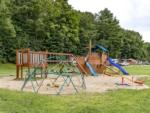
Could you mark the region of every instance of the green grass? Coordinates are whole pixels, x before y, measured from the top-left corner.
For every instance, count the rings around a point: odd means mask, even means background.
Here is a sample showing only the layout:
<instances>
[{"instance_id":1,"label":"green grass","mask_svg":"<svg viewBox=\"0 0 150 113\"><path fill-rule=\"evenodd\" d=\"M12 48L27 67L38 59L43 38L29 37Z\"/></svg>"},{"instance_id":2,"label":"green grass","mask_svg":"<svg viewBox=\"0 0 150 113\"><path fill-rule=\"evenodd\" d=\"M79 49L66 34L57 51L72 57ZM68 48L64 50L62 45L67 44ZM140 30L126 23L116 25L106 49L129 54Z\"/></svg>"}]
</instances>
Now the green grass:
<instances>
[{"instance_id":1,"label":"green grass","mask_svg":"<svg viewBox=\"0 0 150 113\"><path fill-rule=\"evenodd\" d=\"M81 94L77 95L57 96L48 96L30 93L25 93L12 91L0 89L0 113L149 113L150 109L149 104L150 106L150 98L149 93L150 95L150 90L142 90L138 91L134 90L121 90L100 94Z\"/></svg>"},{"instance_id":2,"label":"green grass","mask_svg":"<svg viewBox=\"0 0 150 113\"><path fill-rule=\"evenodd\" d=\"M0 113L149 113L150 109L149 104L150 106L150 91L149 89L143 90L123 90L111 91L106 93L98 94L100 93L90 94L84 94L86 93L75 95L55 96L47 95L43 95L32 93L13 91L8 90L0 89ZM129 67L125 67L130 74L149 75L150 75L150 66L127 66ZM5 64L1 65L0 66L0 74L9 74L15 73L15 65L11 64ZM148 76L141 79L145 81L145 84L150 85L150 77Z\"/></svg>"},{"instance_id":3,"label":"green grass","mask_svg":"<svg viewBox=\"0 0 150 113\"><path fill-rule=\"evenodd\" d=\"M0 64L0 76L5 76L12 75L16 75L16 65L14 64L7 63L9 64ZM49 65L49 68L52 68L56 70L61 69L57 66L59 65ZM24 73L26 73L27 69L28 68L24 68Z\"/></svg>"},{"instance_id":4,"label":"green grass","mask_svg":"<svg viewBox=\"0 0 150 113\"><path fill-rule=\"evenodd\" d=\"M133 65L129 66L125 66L125 69L130 73L128 74L135 75L150 75L150 65Z\"/></svg>"},{"instance_id":5,"label":"green grass","mask_svg":"<svg viewBox=\"0 0 150 113\"><path fill-rule=\"evenodd\" d=\"M150 65L132 65L130 66L126 66L122 68L124 68L132 75L150 75ZM15 75L16 71L16 69L15 64L0 64L0 76L9 75Z\"/></svg>"},{"instance_id":6,"label":"green grass","mask_svg":"<svg viewBox=\"0 0 150 113\"><path fill-rule=\"evenodd\" d=\"M15 75L16 71L16 69L15 64L0 64L0 76L9 75Z\"/></svg>"},{"instance_id":7,"label":"green grass","mask_svg":"<svg viewBox=\"0 0 150 113\"><path fill-rule=\"evenodd\" d=\"M150 88L150 76L143 76L139 78L139 79L144 81L144 84L149 86Z\"/></svg>"}]
</instances>

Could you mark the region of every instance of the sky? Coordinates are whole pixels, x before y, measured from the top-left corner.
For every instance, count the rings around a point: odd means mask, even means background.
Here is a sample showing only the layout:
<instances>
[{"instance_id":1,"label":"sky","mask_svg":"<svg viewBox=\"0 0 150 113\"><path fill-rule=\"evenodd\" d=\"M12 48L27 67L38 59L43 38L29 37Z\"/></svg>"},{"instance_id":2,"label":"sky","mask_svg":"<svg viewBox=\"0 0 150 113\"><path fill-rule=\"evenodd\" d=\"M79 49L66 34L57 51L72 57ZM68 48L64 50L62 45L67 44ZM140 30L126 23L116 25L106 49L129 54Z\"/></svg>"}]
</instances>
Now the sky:
<instances>
[{"instance_id":1,"label":"sky","mask_svg":"<svg viewBox=\"0 0 150 113\"><path fill-rule=\"evenodd\" d=\"M150 0L68 0L69 4L72 5L73 8L82 11L86 11L94 13L98 13L99 11L105 9L103 8L108 8L120 22L120 24L123 28L132 30L137 31L142 35L144 41L146 42L150 42Z\"/></svg>"}]
</instances>

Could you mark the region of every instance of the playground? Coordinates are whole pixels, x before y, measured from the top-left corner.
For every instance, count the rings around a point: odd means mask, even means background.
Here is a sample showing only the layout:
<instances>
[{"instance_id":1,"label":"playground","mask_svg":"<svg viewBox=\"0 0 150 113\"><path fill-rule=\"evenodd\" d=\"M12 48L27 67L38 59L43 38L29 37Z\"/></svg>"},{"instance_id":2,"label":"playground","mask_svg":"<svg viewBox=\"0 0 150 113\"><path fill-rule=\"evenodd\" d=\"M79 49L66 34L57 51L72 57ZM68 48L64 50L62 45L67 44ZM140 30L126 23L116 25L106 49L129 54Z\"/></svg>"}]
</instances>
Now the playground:
<instances>
[{"instance_id":1,"label":"playground","mask_svg":"<svg viewBox=\"0 0 150 113\"><path fill-rule=\"evenodd\" d=\"M28 49L16 50L16 68L12 65L3 66L4 70L1 68L0 72L2 72L0 79L0 101L2 102L0 105L0 111L9 112L46 112L44 111L59 113L61 110L61 113L68 113L72 112L77 113L85 112L90 113L96 113L103 112L107 113L122 112L128 113L132 112L141 113L141 110L147 113L149 110L149 87L150 81L149 72L149 66L131 66L123 67L113 62L112 58L108 58L108 54L105 51L97 52L94 51L98 48L104 48L101 46L96 46L92 52L86 56L75 56L71 54L61 53L39 52L31 51ZM58 96L52 96L54 95L60 95ZM141 107L134 107L139 106Z\"/></svg>"},{"instance_id":2,"label":"playground","mask_svg":"<svg viewBox=\"0 0 150 113\"><path fill-rule=\"evenodd\" d=\"M144 82L140 77L136 76L129 75L129 73L121 66L113 61L113 59L109 57L109 51L104 47L100 45L96 45L93 47L90 45L89 53L85 56L76 56L72 54L64 53L53 53L46 51L38 51L36 52L29 49L21 49L16 51L16 78L13 77L15 76L0 77L0 88L3 88L12 90L25 91L43 94L54 94L58 95L63 94L76 94L82 92L100 93L112 90L123 89L144 89L149 88ZM100 49L102 51L96 51Z\"/></svg>"},{"instance_id":3,"label":"playground","mask_svg":"<svg viewBox=\"0 0 150 113\"><path fill-rule=\"evenodd\" d=\"M83 0L79 1L71 0L1 0L0 5L0 49L0 113L149 113L150 111L150 53L150 40L148 32L149 30L149 18L150 2L145 0L141 1L134 0L132 1L104 1L100 0L96 1L87 1Z\"/></svg>"}]
</instances>

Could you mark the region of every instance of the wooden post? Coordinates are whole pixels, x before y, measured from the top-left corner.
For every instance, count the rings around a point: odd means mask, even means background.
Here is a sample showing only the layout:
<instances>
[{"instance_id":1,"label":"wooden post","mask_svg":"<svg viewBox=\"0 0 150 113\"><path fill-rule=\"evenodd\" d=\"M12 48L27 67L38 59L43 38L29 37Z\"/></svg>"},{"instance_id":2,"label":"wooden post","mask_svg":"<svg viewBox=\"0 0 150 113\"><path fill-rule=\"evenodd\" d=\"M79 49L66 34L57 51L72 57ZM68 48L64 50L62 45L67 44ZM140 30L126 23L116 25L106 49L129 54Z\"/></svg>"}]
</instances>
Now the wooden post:
<instances>
[{"instance_id":1,"label":"wooden post","mask_svg":"<svg viewBox=\"0 0 150 113\"><path fill-rule=\"evenodd\" d=\"M21 79L23 79L23 66L21 66Z\"/></svg>"},{"instance_id":2,"label":"wooden post","mask_svg":"<svg viewBox=\"0 0 150 113\"><path fill-rule=\"evenodd\" d=\"M31 65L30 58L30 49L27 49L27 62L28 72L30 72L30 63ZM32 58L33 60L33 55Z\"/></svg>"},{"instance_id":3,"label":"wooden post","mask_svg":"<svg viewBox=\"0 0 150 113\"><path fill-rule=\"evenodd\" d=\"M22 79L23 77L23 71L22 73L23 69L22 71L22 66L24 66L24 53L25 49L21 49L21 54L22 54L20 58L21 58L21 75L20 73L21 77Z\"/></svg>"},{"instance_id":4,"label":"wooden post","mask_svg":"<svg viewBox=\"0 0 150 113\"><path fill-rule=\"evenodd\" d=\"M124 77L121 77L121 85L124 85Z\"/></svg>"},{"instance_id":5,"label":"wooden post","mask_svg":"<svg viewBox=\"0 0 150 113\"><path fill-rule=\"evenodd\" d=\"M19 66L16 65L16 79L20 78L19 77Z\"/></svg>"},{"instance_id":6,"label":"wooden post","mask_svg":"<svg viewBox=\"0 0 150 113\"><path fill-rule=\"evenodd\" d=\"M27 49L27 64L30 68L30 49Z\"/></svg>"}]
</instances>

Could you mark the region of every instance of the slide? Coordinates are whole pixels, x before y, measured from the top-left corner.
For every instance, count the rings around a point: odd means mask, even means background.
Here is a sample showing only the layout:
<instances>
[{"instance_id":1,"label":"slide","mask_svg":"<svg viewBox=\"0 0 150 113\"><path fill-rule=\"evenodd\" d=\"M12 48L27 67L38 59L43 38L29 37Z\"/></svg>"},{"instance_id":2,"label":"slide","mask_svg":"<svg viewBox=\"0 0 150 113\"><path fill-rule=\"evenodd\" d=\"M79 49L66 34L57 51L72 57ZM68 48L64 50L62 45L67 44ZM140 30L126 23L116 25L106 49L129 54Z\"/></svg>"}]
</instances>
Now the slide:
<instances>
[{"instance_id":1,"label":"slide","mask_svg":"<svg viewBox=\"0 0 150 113\"><path fill-rule=\"evenodd\" d=\"M108 58L109 63L114 66L118 68L124 75L129 75L129 73L118 64L113 61L112 58Z\"/></svg>"},{"instance_id":2,"label":"slide","mask_svg":"<svg viewBox=\"0 0 150 113\"><path fill-rule=\"evenodd\" d=\"M95 76L97 76L97 74L95 70L90 63L86 62L86 65L89 69L91 73Z\"/></svg>"},{"instance_id":3,"label":"slide","mask_svg":"<svg viewBox=\"0 0 150 113\"><path fill-rule=\"evenodd\" d=\"M108 52L108 48L107 50L106 48L102 46L97 44L93 49L92 47L93 50L91 51L97 51L95 50L100 49L104 52Z\"/></svg>"}]
</instances>

